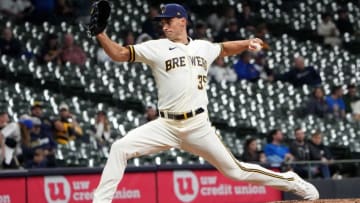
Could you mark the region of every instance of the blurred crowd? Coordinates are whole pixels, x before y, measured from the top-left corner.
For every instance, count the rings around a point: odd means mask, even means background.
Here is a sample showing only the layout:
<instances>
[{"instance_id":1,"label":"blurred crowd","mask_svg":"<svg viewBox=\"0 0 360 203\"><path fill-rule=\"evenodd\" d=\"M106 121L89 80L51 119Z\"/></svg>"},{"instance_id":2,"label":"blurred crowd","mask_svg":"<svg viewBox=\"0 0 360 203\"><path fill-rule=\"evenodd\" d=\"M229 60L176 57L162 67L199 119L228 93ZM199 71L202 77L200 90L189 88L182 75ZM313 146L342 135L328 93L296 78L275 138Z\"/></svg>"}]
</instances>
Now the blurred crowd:
<instances>
[{"instance_id":1,"label":"blurred crowd","mask_svg":"<svg viewBox=\"0 0 360 203\"><path fill-rule=\"evenodd\" d=\"M58 107L58 116L50 118L45 115L43 110L47 106L40 101L36 101L30 106L29 113L20 116L17 121L12 121L6 111L0 111L0 126L1 152L2 169L30 168L44 168L57 166L57 156L56 152L58 145L67 145L70 141L87 142L83 137L92 136L96 141L97 145L102 146L113 143L114 139L111 135L111 124L105 111L98 111L92 121L91 131L87 136L77 121L75 116L67 104L61 102ZM261 139L251 137L244 142L243 153L241 157L238 157L241 161L259 163L270 168L277 168L280 170L294 170L304 177L321 178L330 178L334 175L338 174L339 169L331 164L334 158L328 147L323 144L322 139L322 133L319 131L311 132L309 139L306 138L304 130L300 128L296 128L293 135L288 135L286 140L280 129L275 129L270 131L267 136L267 143L264 144ZM152 121L158 117L158 112L155 105L151 104L146 106L141 124ZM310 160L319 162L310 166L302 164L296 164L296 161L310 161Z\"/></svg>"},{"instance_id":2,"label":"blurred crowd","mask_svg":"<svg viewBox=\"0 0 360 203\"><path fill-rule=\"evenodd\" d=\"M242 39L239 30L241 28L264 40L263 51L255 53L245 51L234 58L218 58L209 69L210 82L236 82L242 80L247 80L251 82L255 82L261 79L269 83L280 81L289 83L298 88L307 85L313 88L313 93L300 111L304 114L310 114L320 117L331 117L343 119L348 115L355 120L360 120L360 100L357 87L353 84L344 84L340 86L334 86L326 96L322 87L322 79L318 71L312 64L308 64L309 60L298 54L293 57L292 67L284 67L286 71L276 72L280 69L270 68L268 61L267 53L271 48L266 39L269 33L266 23L252 11L251 4L243 3L239 14L234 7L225 7L225 12L211 12L204 19L200 18L195 22L189 21L188 30L190 36L194 39L203 39L215 42ZM87 55L80 45L75 44L73 33L50 33L45 36L42 47L38 53L27 53L22 43L14 36L11 27L3 27L0 42L0 54L16 58L23 56L36 58L39 63L44 64L51 62L59 65L69 63L81 66L85 64ZM18 22L26 20L38 24L38 18L32 19L32 16L48 16L40 19L53 23L66 21L74 23L80 20L86 21L87 11L89 7L89 1L58 0L37 1L17 0L6 0L1 5L0 9L1 13ZM323 14L317 28L318 35L322 37L326 46L341 46L341 36L345 34L353 35L357 32L349 21L347 11L340 7L336 21L328 12ZM137 33L130 30L123 30L119 35L121 36L120 43L127 45L144 42L148 40L162 38L163 34L159 23L152 19L159 14L159 5L150 6L147 17L142 24L142 33ZM99 46L95 56L98 63L109 61L110 59L105 53L103 49Z\"/></svg>"},{"instance_id":3,"label":"blurred crowd","mask_svg":"<svg viewBox=\"0 0 360 203\"><path fill-rule=\"evenodd\" d=\"M243 161L257 163L270 168L274 168L278 170L285 171L292 170L296 172L303 178L323 178L327 179L331 178L336 179L340 179L344 176L353 176L356 170L352 166L348 167L345 167L338 164L334 164L335 157L332 152L330 147L326 146L323 142L323 133L317 130L306 134L303 128L295 128L292 134L291 133L285 136L280 129L271 130L267 135L267 141L264 143L261 139L252 137L246 139L243 147L244 151L241 157L238 158ZM309 161L314 161L310 165Z\"/></svg>"},{"instance_id":4,"label":"blurred crowd","mask_svg":"<svg viewBox=\"0 0 360 203\"><path fill-rule=\"evenodd\" d=\"M99 147L109 145L115 140L112 136L112 127L107 115L107 111L101 110L97 111L95 117L90 120L91 126L90 131L85 132L77 121L76 116L72 112L69 106L65 103L58 104L58 115L50 117L44 113L44 109L47 109L49 104L44 103L40 101L34 101L29 110L29 113L22 115L15 120L10 118L8 112L4 109L0 111L0 144L0 168L6 169L27 168L36 168L57 167L56 161L57 157L56 152L58 145L67 145L73 141L89 143L89 137L90 135ZM159 116L155 105L150 104L146 106L141 124L154 120Z\"/></svg>"},{"instance_id":5,"label":"blurred crowd","mask_svg":"<svg viewBox=\"0 0 360 203\"><path fill-rule=\"evenodd\" d=\"M41 24L44 22L48 22L52 24L59 24L64 21L72 21L78 23L84 23L88 22L89 18L89 12L91 4L91 1L85 0L2 0L0 6L0 13L5 16L9 18L16 23L23 23L24 21L28 21L34 24Z\"/></svg>"},{"instance_id":6,"label":"blurred crowd","mask_svg":"<svg viewBox=\"0 0 360 203\"><path fill-rule=\"evenodd\" d=\"M11 119L5 110L0 111L0 143L4 143L0 146L1 151L0 155L1 164L0 168L6 169L29 168L48 168L57 166L57 151L58 145L66 145L73 141L82 142L89 142L87 136L91 136L98 146L110 145L115 140L112 136L112 127L106 112L102 110L98 111L91 122L91 131L84 132L68 105L64 103L58 104L58 115L51 118L44 114L43 110L47 106L40 101L36 101L30 106L29 113L22 115L15 121ZM308 132L308 138L302 128L295 128L292 134L284 135L280 129L275 129L268 132L265 143L263 138L248 137L244 143L242 155L238 158L242 161L262 164L269 168L275 168L278 170L293 170L305 178L339 178L339 174L353 175L352 169L348 170L343 170L333 163L334 157L330 149L323 142L323 136L320 131ZM140 124L152 121L158 117L158 112L155 105L150 104L145 107L143 118ZM298 164L299 161L318 161L310 165L305 163Z\"/></svg>"}]
</instances>

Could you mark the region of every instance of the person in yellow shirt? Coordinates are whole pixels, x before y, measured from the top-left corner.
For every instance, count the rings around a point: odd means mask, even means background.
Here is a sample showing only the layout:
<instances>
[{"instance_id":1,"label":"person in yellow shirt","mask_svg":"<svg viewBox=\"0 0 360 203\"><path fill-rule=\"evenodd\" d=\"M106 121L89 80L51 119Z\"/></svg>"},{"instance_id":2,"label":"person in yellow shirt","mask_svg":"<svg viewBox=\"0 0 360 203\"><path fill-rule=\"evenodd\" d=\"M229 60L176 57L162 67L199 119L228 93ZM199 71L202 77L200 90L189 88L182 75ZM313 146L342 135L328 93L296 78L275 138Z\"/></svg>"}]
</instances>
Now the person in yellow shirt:
<instances>
[{"instance_id":1,"label":"person in yellow shirt","mask_svg":"<svg viewBox=\"0 0 360 203\"><path fill-rule=\"evenodd\" d=\"M82 129L76 121L75 117L70 113L68 105L64 103L62 103L59 107L60 118L54 122L55 132L55 139L58 144L67 144L70 140L74 140L78 137L83 135L83 131Z\"/></svg>"}]
</instances>

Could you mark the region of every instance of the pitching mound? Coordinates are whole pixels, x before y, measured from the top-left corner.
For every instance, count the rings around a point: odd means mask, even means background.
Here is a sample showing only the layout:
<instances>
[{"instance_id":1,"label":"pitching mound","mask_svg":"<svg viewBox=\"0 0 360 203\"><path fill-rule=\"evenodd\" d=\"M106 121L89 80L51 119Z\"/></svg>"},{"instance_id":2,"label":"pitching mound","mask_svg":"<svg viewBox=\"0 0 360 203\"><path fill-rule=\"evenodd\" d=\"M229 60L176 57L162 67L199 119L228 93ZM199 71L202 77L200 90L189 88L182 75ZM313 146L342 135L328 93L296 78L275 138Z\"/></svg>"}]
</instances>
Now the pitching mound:
<instances>
[{"instance_id":1,"label":"pitching mound","mask_svg":"<svg viewBox=\"0 0 360 203\"><path fill-rule=\"evenodd\" d=\"M321 199L319 200L312 201L302 200L293 200L283 201L271 202L274 203L360 203L360 199Z\"/></svg>"}]
</instances>

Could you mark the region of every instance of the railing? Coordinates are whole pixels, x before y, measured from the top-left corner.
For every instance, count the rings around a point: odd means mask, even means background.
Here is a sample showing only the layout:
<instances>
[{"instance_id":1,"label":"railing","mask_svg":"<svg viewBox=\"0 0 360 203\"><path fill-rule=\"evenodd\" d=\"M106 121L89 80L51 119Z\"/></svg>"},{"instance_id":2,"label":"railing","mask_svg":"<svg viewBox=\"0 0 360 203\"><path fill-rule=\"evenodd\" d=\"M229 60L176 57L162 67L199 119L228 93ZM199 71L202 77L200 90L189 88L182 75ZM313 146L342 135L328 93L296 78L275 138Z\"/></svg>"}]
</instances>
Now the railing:
<instances>
[{"instance_id":1,"label":"railing","mask_svg":"<svg viewBox=\"0 0 360 203\"><path fill-rule=\"evenodd\" d=\"M308 174L308 178L310 179L314 178L312 172L313 167L324 166L334 167L342 165L346 165L349 167L346 172L351 172L353 175L353 177L360 177L360 166L359 168L360 163L360 159L345 159L343 160L331 160L323 161L319 160L313 161L315 160L309 161L292 161L284 162L283 165L286 165L291 167L302 166L300 165L306 166L306 167ZM333 178L342 179L342 175L340 170L339 176Z\"/></svg>"}]
</instances>

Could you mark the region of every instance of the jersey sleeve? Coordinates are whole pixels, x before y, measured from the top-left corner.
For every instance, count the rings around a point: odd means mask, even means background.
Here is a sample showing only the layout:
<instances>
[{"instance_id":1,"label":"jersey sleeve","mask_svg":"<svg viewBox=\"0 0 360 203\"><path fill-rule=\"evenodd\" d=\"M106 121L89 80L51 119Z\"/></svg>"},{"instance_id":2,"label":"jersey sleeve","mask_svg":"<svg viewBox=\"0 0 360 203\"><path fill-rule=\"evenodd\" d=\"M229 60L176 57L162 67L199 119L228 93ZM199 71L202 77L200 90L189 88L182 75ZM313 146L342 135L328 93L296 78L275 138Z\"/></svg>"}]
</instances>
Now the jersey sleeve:
<instances>
[{"instance_id":1,"label":"jersey sleeve","mask_svg":"<svg viewBox=\"0 0 360 203\"><path fill-rule=\"evenodd\" d=\"M155 56L154 52L154 48L151 42L145 42L143 43L142 43L134 45L130 45L128 46L130 54L129 61L130 62L142 62L148 64L150 64L153 59L157 57Z\"/></svg>"},{"instance_id":2,"label":"jersey sleeve","mask_svg":"<svg viewBox=\"0 0 360 203\"><path fill-rule=\"evenodd\" d=\"M211 64L220 54L222 50L222 44L220 43L213 43L206 41L205 48L204 48L207 52L207 59L210 63Z\"/></svg>"},{"instance_id":3,"label":"jersey sleeve","mask_svg":"<svg viewBox=\"0 0 360 203\"><path fill-rule=\"evenodd\" d=\"M2 134L5 138L8 137L15 132L18 124L16 123L11 123L9 124L2 129L1 132Z\"/></svg>"}]
</instances>

